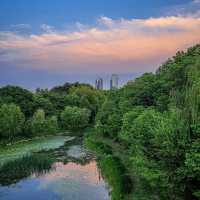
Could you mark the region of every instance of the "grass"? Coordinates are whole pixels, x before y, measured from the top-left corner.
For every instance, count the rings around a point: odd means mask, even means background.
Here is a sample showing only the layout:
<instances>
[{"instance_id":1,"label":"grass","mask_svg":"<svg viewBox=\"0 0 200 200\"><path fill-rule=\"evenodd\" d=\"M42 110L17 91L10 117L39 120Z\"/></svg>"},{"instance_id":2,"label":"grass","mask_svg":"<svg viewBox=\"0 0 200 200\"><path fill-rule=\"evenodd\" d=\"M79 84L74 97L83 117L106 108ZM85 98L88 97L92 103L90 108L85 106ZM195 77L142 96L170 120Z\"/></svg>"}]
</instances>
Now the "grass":
<instances>
[{"instance_id":1,"label":"grass","mask_svg":"<svg viewBox=\"0 0 200 200\"><path fill-rule=\"evenodd\" d=\"M128 152L124 151L122 151L120 144L117 143L109 139L97 136L93 130L91 129L86 135L84 139L84 143L86 147L93 151L97 154L99 158L98 163L103 175L105 179L111 187L111 196L112 200L126 200L131 199L132 195L133 185L132 177L130 176L131 172L130 173L131 169L129 167L130 162L129 159ZM122 154L122 152L126 152L126 154Z\"/></svg>"},{"instance_id":2,"label":"grass","mask_svg":"<svg viewBox=\"0 0 200 200\"><path fill-rule=\"evenodd\" d=\"M9 185L16 183L20 180L29 176L33 174L33 173L39 175L44 173L50 170L51 168L51 166L54 160L53 157L43 154L36 154L34 155L26 156L16 160L5 163L0 169L0 184L4 186Z\"/></svg>"},{"instance_id":3,"label":"grass","mask_svg":"<svg viewBox=\"0 0 200 200\"><path fill-rule=\"evenodd\" d=\"M96 140L93 140L95 139L91 137L87 137L86 139L85 137L84 143L86 147L93 151L98 155L100 156L104 155L108 155L112 154L112 150L109 145L106 144Z\"/></svg>"},{"instance_id":4,"label":"grass","mask_svg":"<svg viewBox=\"0 0 200 200\"><path fill-rule=\"evenodd\" d=\"M126 199L126 195L130 193L132 184L130 179L127 175L126 177L126 170L125 168L119 159L120 158L115 157L111 155L108 155L99 160L99 165L102 172L102 174L106 179L108 183L112 188L111 193L112 200L122 200Z\"/></svg>"}]
</instances>

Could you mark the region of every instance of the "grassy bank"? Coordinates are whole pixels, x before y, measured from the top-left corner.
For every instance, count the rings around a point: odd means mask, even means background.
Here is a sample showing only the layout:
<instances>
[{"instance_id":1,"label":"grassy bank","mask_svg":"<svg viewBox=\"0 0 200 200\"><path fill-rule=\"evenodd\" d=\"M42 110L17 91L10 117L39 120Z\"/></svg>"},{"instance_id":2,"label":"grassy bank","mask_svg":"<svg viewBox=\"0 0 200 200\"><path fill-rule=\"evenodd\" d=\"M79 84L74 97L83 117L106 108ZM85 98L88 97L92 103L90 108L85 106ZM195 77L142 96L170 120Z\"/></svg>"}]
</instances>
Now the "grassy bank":
<instances>
[{"instance_id":1,"label":"grassy bank","mask_svg":"<svg viewBox=\"0 0 200 200\"><path fill-rule=\"evenodd\" d=\"M128 165L128 160L126 160L126 156L122 155L122 152L120 151L119 144L117 144L113 141L106 138L100 137L102 138L97 138L95 134L93 129L90 129L84 139L84 143L86 147L95 152L98 157L98 164L103 176L108 183L111 188L111 196L112 200L129 200L132 195L132 191L133 185L132 178L130 175Z\"/></svg>"}]
</instances>

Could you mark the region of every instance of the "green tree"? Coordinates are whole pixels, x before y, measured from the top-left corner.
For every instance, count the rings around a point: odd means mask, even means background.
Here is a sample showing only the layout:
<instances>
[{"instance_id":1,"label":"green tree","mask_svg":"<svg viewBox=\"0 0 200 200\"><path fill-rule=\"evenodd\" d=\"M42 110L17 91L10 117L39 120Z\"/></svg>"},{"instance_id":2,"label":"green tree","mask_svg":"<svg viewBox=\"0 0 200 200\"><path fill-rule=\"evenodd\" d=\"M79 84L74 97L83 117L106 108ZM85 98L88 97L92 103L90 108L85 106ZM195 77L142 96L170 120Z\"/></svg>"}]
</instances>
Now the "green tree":
<instances>
[{"instance_id":1,"label":"green tree","mask_svg":"<svg viewBox=\"0 0 200 200\"><path fill-rule=\"evenodd\" d=\"M29 119L25 121L23 131L23 136L28 137L32 137L33 136L32 129L32 120L30 117Z\"/></svg>"},{"instance_id":2,"label":"green tree","mask_svg":"<svg viewBox=\"0 0 200 200\"><path fill-rule=\"evenodd\" d=\"M98 113L96 120L96 129L99 134L106 136L112 137L116 139L117 139L118 133L121 127L121 114L117 104L115 101L107 99L103 104L100 111Z\"/></svg>"},{"instance_id":3,"label":"green tree","mask_svg":"<svg viewBox=\"0 0 200 200\"><path fill-rule=\"evenodd\" d=\"M59 93L46 90L39 90L34 97L35 101L34 102L34 108L37 109L44 109L45 112L47 116L51 116L54 115L59 116L62 110L63 111L65 107L65 106L70 105L70 103L68 99L69 94L68 96L67 94L63 92L64 93Z\"/></svg>"},{"instance_id":4,"label":"green tree","mask_svg":"<svg viewBox=\"0 0 200 200\"><path fill-rule=\"evenodd\" d=\"M40 109L38 109L34 114L32 118L31 125L31 129L33 134L36 135L41 135L45 133L47 133L46 127L46 123L45 114L44 110Z\"/></svg>"},{"instance_id":5,"label":"green tree","mask_svg":"<svg viewBox=\"0 0 200 200\"><path fill-rule=\"evenodd\" d=\"M40 109L38 109L34 114L32 119L27 121L26 127L28 131L31 129L31 133L34 135L40 135L51 134L55 134L58 130L58 120L56 116L51 116L47 118L46 119L44 110Z\"/></svg>"},{"instance_id":6,"label":"green tree","mask_svg":"<svg viewBox=\"0 0 200 200\"><path fill-rule=\"evenodd\" d=\"M145 73L145 74L138 78L134 81L128 83L123 89L123 95L128 99L131 101L132 105L139 106L139 105L144 106L152 106L156 104L156 94L158 86L159 86L157 82L156 76L152 73Z\"/></svg>"},{"instance_id":7,"label":"green tree","mask_svg":"<svg viewBox=\"0 0 200 200\"><path fill-rule=\"evenodd\" d=\"M88 125L89 122L90 112L88 109L84 108L73 107L67 106L63 112L61 114L61 119L63 128L69 130L80 130L84 128Z\"/></svg>"},{"instance_id":8,"label":"green tree","mask_svg":"<svg viewBox=\"0 0 200 200\"><path fill-rule=\"evenodd\" d=\"M55 134L58 130L58 120L56 116L52 116L46 119L46 130L48 134Z\"/></svg>"},{"instance_id":9,"label":"green tree","mask_svg":"<svg viewBox=\"0 0 200 200\"><path fill-rule=\"evenodd\" d=\"M130 140L132 136L134 129L134 120L143 112L145 108L141 106L136 106L135 108L128 112L124 114L122 122L122 128L120 132L120 139L121 139L129 143L131 143L131 140Z\"/></svg>"},{"instance_id":10,"label":"green tree","mask_svg":"<svg viewBox=\"0 0 200 200\"><path fill-rule=\"evenodd\" d=\"M72 97L71 106L77 106L81 108L85 108L91 111L90 120L92 123L94 120L98 110L101 105L104 98L104 96L102 92L91 87L86 85L82 85L84 86L74 87L73 87L69 90L70 94L70 97Z\"/></svg>"},{"instance_id":11,"label":"green tree","mask_svg":"<svg viewBox=\"0 0 200 200\"><path fill-rule=\"evenodd\" d=\"M61 94L68 94L70 89L73 87L74 88L85 86L86 87L92 88L92 86L88 84L80 83L79 82L71 83L66 82L64 85L53 87L50 91L54 93Z\"/></svg>"},{"instance_id":12,"label":"green tree","mask_svg":"<svg viewBox=\"0 0 200 200\"><path fill-rule=\"evenodd\" d=\"M29 91L19 87L13 86L8 86L0 88L0 103L3 104L9 104L13 103L20 107L22 112L24 113L26 117L31 117L33 112L33 94Z\"/></svg>"},{"instance_id":13,"label":"green tree","mask_svg":"<svg viewBox=\"0 0 200 200\"><path fill-rule=\"evenodd\" d=\"M34 110L43 109L47 116L48 115L53 115L55 113L55 109L53 105L49 99L48 97L44 97L44 96L39 94L35 94L34 97Z\"/></svg>"},{"instance_id":14,"label":"green tree","mask_svg":"<svg viewBox=\"0 0 200 200\"><path fill-rule=\"evenodd\" d=\"M24 124L24 119L25 121L24 115L21 111L19 106L14 105L16 104L11 104L7 105L5 104L1 106L0 111L0 135L6 138L12 139L16 136L22 133L22 129Z\"/></svg>"},{"instance_id":15,"label":"green tree","mask_svg":"<svg viewBox=\"0 0 200 200\"><path fill-rule=\"evenodd\" d=\"M121 89L114 93L109 91L103 104L96 117L96 133L104 133L100 136L109 137L113 140L105 140L101 137L99 142L109 143L113 154L119 156L128 169L130 174L134 181L134 198L138 200L150 200L159 199L163 200L174 199L196 200L200 198L200 147L200 60L200 45L196 45L185 52L179 52L160 67L155 74L151 73L147 73L136 79L130 82ZM99 134L95 134L96 142ZM116 143L111 143L114 139ZM115 147L120 147L120 151Z\"/></svg>"},{"instance_id":16,"label":"green tree","mask_svg":"<svg viewBox=\"0 0 200 200\"><path fill-rule=\"evenodd\" d=\"M185 167L183 171L185 176L184 179L186 183L185 192L185 194L186 198L190 199L196 197L196 199L200 199L200 187L199 189L200 181L200 59L198 60L197 60L196 64L191 67L188 72L188 86L186 90L185 104L183 108L183 116L188 126L187 149L184 162L185 163Z\"/></svg>"}]
</instances>

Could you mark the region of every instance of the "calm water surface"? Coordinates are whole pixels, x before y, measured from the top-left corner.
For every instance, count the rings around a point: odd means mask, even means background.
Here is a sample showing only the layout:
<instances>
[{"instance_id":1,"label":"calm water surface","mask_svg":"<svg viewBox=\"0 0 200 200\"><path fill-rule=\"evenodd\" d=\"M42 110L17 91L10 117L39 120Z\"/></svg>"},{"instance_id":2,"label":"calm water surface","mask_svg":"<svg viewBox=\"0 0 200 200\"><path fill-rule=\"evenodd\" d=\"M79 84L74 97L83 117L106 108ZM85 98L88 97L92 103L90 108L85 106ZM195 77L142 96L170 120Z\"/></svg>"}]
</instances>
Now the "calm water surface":
<instances>
[{"instance_id":1,"label":"calm water surface","mask_svg":"<svg viewBox=\"0 0 200 200\"><path fill-rule=\"evenodd\" d=\"M0 191L0 199L5 200L72 200L109 200L109 191L108 187L102 177L97 165L96 161L92 155L82 147L82 145L78 143L74 144L70 141L70 145L65 144L65 146L46 152L45 151L46 155L53 155L55 159L51 165L51 169L41 172L43 173L33 172L29 176L17 181L13 180L14 183L10 184L5 184L1 182Z\"/></svg>"}]
</instances>

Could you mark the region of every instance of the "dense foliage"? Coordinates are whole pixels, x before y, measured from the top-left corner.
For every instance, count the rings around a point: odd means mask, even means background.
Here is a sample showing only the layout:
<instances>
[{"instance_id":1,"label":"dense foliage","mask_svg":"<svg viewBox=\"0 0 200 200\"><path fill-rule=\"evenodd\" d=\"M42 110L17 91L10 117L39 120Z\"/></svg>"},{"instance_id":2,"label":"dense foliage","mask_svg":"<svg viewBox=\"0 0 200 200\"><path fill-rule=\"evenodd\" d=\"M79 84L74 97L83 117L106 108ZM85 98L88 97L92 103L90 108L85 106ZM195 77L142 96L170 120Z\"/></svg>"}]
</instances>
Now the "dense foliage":
<instances>
[{"instance_id":1,"label":"dense foliage","mask_svg":"<svg viewBox=\"0 0 200 200\"><path fill-rule=\"evenodd\" d=\"M147 73L129 83L119 90L110 91L106 97L104 102L96 117L95 133L89 135L86 140L86 144L91 143L96 144L101 143L99 146L104 146L102 143L109 144L113 155L117 155L126 167L133 182L133 194L130 199L142 200L159 199L164 200L173 199L177 200L181 199L190 200L195 200L200 198L200 44L184 52L179 52L160 67L155 74L151 73ZM90 148L95 149L94 145L89 145ZM99 153L99 147L96 148Z\"/></svg>"},{"instance_id":2,"label":"dense foliage","mask_svg":"<svg viewBox=\"0 0 200 200\"><path fill-rule=\"evenodd\" d=\"M86 127L87 127L88 123L89 123L89 119L90 113L88 109L84 108L73 107L67 106L63 112L61 114L61 120L63 128L65 129L74 131L82 129Z\"/></svg>"},{"instance_id":3,"label":"dense foliage","mask_svg":"<svg viewBox=\"0 0 200 200\"><path fill-rule=\"evenodd\" d=\"M104 94L96 90L91 85L76 83L73 84L67 83L62 86L58 86L50 90L46 89L37 89L35 93L29 91L16 86L8 86L0 88L0 139L5 139L13 140L18 137L30 137L47 135L51 134L55 134L59 132L65 132L65 130L83 132L83 129L88 125L95 122L94 121L98 110L104 98Z\"/></svg>"},{"instance_id":4,"label":"dense foliage","mask_svg":"<svg viewBox=\"0 0 200 200\"><path fill-rule=\"evenodd\" d=\"M0 105L5 104L11 104L11 103L15 104L20 107L22 111L25 115L25 116L29 117L32 115L33 111L33 94L29 91L19 87L11 86L8 86L0 88Z\"/></svg>"},{"instance_id":5,"label":"dense foliage","mask_svg":"<svg viewBox=\"0 0 200 200\"><path fill-rule=\"evenodd\" d=\"M199 44L185 52L179 52L165 63L155 73L146 73L140 77L127 83L125 86L118 90L104 91L95 90L94 88L85 84L72 84L66 83L65 85L56 87L51 90L44 90L38 89L35 94L18 87L9 86L0 88L0 137L12 139L17 135L21 135L26 137L35 135L54 134L59 131L67 130L74 131L81 131L89 125L94 125L94 129L85 136L85 144L90 148L97 151L102 159L100 163L105 175L115 191L112 196L114 200L118 197L121 199L152 200L158 199L163 200L167 200L171 199L176 200L182 199L189 200L195 200L200 199L200 46ZM125 177L132 183L131 190L123 194L124 190L122 186L126 184ZM119 165L110 169L108 166ZM119 173L119 177L115 176Z\"/></svg>"},{"instance_id":6,"label":"dense foliage","mask_svg":"<svg viewBox=\"0 0 200 200\"><path fill-rule=\"evenodd\" d=\"M25 118L24 119L24 114L21 112L20 107L19 107L14 104L7 105L5 104L0 107L0 136L5 137L9 137L7 138L11 139L22 132L22 130Z\"/></svg>"}]
</instances>

